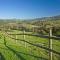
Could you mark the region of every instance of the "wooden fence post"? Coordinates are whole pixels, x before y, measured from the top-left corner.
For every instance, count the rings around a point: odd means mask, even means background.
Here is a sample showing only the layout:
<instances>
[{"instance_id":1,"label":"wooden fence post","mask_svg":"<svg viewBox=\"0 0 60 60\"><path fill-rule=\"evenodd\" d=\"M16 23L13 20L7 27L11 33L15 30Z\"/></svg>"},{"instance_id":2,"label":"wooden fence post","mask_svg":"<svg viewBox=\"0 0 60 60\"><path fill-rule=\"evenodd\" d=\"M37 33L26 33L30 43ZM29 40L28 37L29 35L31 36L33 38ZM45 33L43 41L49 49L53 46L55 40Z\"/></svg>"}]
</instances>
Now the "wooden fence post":
<instances>
[{"instance_id":1,"label":"wooden fence post","mask_svg":"<svg viewBox=\"0 0 60 60\"><path fill-rule=\"evenodd\" d=\"M25 29L23 32L23 38L25 41ZM26 42L24 43L25 45L26 48Z\"/></svg>"},{"instance_id":2,"label":"wooden fence post","mask_svg":"<svg viewBox=\"0 0 60 60\"><path fill-rule=\"evenodd\" d=\"M17 35L16 34L16 39L17 39ZM16 41L17 44L17 40Z\"/></svg>"},{"instance_id":3,"label":"wooden fence post","mask_svg":"<svg viewBox=\"0 0 60 60\"><path fill-rule=\"evenodd\" d=\"M52 28L50 28L49 35L49 48L52 49L52 38L51 40L52 34ZM53 60L52 57L52 51L49 51L49 60Z\"/></svg>"}]
</instances>

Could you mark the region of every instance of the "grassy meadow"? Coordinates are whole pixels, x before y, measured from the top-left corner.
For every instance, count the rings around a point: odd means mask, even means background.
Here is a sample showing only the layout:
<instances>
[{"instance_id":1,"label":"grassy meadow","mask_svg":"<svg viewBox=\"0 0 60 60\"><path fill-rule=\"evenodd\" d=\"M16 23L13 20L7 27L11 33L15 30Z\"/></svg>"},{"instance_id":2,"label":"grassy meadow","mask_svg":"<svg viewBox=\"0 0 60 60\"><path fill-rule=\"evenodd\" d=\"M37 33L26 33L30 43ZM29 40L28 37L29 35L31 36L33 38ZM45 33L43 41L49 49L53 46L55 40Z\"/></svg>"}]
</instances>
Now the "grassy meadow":
<instances>
[{"instance_id":1,"label":"grassy meadow","mask_svg":"<svg viewBox=\"0 0 60 60\"><path fill-rule=\"evenodd\" d=\"M10 33L14 34L19 33L17 34L22 33L23 33L23 31L15 30L11 31L9 33L9 30L6 34L4 31L0 31L0 54L1 58L0 59L3 60L49 60L49 54L47 50L37 47L23 41L20 40L23 40L24 40L32 43L38 45L36 44L41 45L47 47L49 47L49 39L48 38L44 38L33 36L31 36L25 35L25 37L24 39L24 35L7 35L10 34ZM58 46L60 46L60 42L57 40L53 40L53 49L59 52L60 51L60 47ZM53 53L53 60L59 60L60 59L59 55L57 55ZM19 39L19 40L15 40L9 37L9 36L13 37L17 39ZM24 32L28 34L32 34L32 32ZM8 33L9 34L7 34L7 33ZM54 46L54 44L55 44L55 45Z\"/></svg>"}]
</instances>

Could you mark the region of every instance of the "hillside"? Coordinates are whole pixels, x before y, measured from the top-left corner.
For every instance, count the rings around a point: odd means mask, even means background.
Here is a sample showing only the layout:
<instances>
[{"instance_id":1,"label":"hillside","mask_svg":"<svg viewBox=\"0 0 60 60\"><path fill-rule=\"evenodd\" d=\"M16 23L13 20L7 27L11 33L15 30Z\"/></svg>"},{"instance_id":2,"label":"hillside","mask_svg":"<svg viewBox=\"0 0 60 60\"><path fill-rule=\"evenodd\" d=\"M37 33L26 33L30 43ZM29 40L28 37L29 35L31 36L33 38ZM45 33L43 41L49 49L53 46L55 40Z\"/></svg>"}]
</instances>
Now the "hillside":
<instances>
[{"instance_id":1,"label":"hillside","mask_svg":"<svg viewBox=\"0 0 60 60\"><path fill-rule=\"evenodd\" d=\"M39 18L34 19L36 20L60 20L60 15L56 15L58 16L47 17Z\"/></svg>"},{"instance_id":2,"label":"hillside","mask_svg":"<svg viewBox=\"0 0 60 60\"><path fill-rule=\"evenodd\" d=\"M46 29L52 26L53 28L53 34L55 35L59 35L60 37L60 15L57 16L47 17L32 19L28 19L23 21L24 20L18 19L0 19L0 29L4 29L5 27L6 30L10 28L11 29L12 29L24 30L25 29L27 31L33 31L33 26L35 26L34 31L41 34L47 34L49 31L49 29ZM40 27L35 27L38 26Z\"/></svg>"},{"instance_id":3,"label":"hillside","mask_svg":"<svg viewBox=\"0 0 60 60\"><path fill-rule=\"evenodd\" d=\"M7 19L9 20L5 19L1 20L0 18L0 60L29 60L27 59L32 60L49 60L50 57L49 56L50 49L49 44L50 44L49 41L50 38L46 38L42 37L42 35L47 36L49 36L49 29L51 25L52 27L53 31L52 29L52 34L53 36L56 35L55 37L60 36L60 18L59 20L60 17L58 16L53 17L55 18L51 17L50 18L48 17L44 18L40 18L31 20L26 20L22 21L19 19L20 20L16 19L15 20L13 19ZM52 42L53 49L52 50L53 54L53 58L51 59L56 60L60 60L60 41L57 39L52 39L53 41L52 40L53 44ZM58 53L55 53L56 52Z\"/></svg>"}]
</instances>

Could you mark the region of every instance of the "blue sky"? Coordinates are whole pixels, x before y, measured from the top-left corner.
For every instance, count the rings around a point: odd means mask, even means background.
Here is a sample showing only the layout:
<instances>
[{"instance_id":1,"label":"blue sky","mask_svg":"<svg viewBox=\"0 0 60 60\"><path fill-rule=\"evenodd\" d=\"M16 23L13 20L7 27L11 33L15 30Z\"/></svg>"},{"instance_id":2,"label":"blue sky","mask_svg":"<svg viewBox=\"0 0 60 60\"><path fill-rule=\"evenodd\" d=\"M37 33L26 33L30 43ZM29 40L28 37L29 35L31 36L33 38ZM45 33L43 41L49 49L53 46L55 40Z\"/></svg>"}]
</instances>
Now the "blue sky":
<instances>
[{"instance_id":1,"label":"blue sky","mask_svg":"<svg viewBox=\"0 0 60 60\"><path fill-rule=\"evenodd\" d=\"M6 19L7 18L13 18L24 19L28 19L35 18L44 17L51 16L60 15L60 0L0 0L0 18Z\"/></svg>"}]
</instances>

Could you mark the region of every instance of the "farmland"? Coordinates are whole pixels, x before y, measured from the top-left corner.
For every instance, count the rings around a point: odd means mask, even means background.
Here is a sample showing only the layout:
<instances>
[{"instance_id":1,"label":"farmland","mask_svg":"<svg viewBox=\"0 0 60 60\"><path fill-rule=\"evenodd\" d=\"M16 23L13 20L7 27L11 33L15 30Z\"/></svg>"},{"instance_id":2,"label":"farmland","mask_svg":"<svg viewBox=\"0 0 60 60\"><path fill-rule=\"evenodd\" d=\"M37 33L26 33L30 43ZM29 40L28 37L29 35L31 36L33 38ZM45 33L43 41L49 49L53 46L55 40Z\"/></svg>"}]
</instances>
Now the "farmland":
<instances>
[{"instance_id":1,"label":"farmland","mask_svg":"<svg viewBox=\"0 0 60 60\"><path fill-rule=\"evenodd\" d=\"M49 58L48 51L46 51L46 50L32 45L24 42L20 40L23 40L24 38L23 36L25 35L17 35L13 36L15 35L8 35L7 33L16 33L14 34L19 33L23 33L23 31L14 30L10 32L9 31L6 33L4 31L0 31L0 52L3 56L2 57L3 59L2 60L6 59L7 60L29 60L27 59L32 60L48 60ZM42 45L43 43L43 46L48 47L49 41L48 40L50 39L46 38L43 38L34 36L30 36L26 35L25 37L25 42L26 41L30 42L34 44L38 44ZM57 51L60 51L60 47L59 46L60 46L60 42L58 41L53 40L53 44L56 44L58 46L53 45L54 46L53 49ZM55 60L59 60L59 56L54 54L52 55L54 56L53 59ZM16 37L17 36L17 38L20 39L16 41L16 40L10 38L9 36L16 38ZM32 34L32 32L26 32L24 33ZM26 44L26 45L25 46L25 44ZM57 48L57 49L56 50L56 48Z\"/></svg>"},{"instance_id":2,"label":"farmland","mask_svg":"<svg viewBox=\"0 0 60 60\"><path fill-rule=\"evenodd\" d=\"M49 42L51 38L49 34L50 34L50 28L52 28L52 36L57 37L55 38L59 37L58 38L60 37L60 20L55 20L58 18L54 18L52 21L52 17L50 20L50 17L47 21L46 18L44 18L41 20L37 19L39 20L29 20L31 21L27 20L29 21L25 20L27 21L13 20L0 20L0 60L49 60L50 56L49 55L50 52L52 51L52 53L53 57L52 55L53 58L51 59L56 60L60 60L60 39L56 39L52 39L52 50L50 48L50 42ZM45 36L45 37L43 37L41 36ZM47 36L49 37L45 38Z\"/></svg>"}]
</instances>

